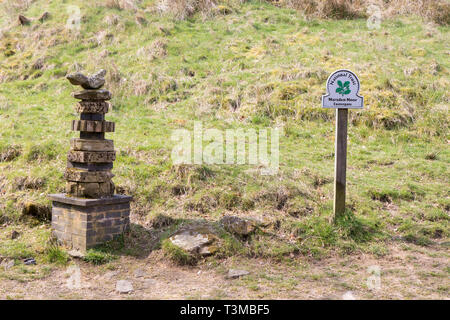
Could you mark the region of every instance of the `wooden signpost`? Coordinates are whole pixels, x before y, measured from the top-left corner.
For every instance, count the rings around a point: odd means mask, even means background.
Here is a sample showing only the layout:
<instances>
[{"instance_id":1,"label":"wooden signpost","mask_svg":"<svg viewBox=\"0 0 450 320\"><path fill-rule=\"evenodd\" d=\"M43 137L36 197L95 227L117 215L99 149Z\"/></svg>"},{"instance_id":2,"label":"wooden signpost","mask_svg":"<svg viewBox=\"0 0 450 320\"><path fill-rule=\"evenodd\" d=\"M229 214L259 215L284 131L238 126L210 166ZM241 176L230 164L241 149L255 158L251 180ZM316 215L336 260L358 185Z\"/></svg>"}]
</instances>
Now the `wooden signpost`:
<instances>
[{"instance_id":1,"label":"wooden signpost","mask_svg":"<svg viewBox=\"0 0 450 320\"><path fill-rule=\"evenodd\" d=\"M364 101L363 97L358 95L360 87L359 80L355 74L348 70L338 70L331 74L327 81L327 94L322 97L322 107L327 108L336 108L335 155L335 171L334 194L334 217L335 219L345 212L346 186L347 147L348 109L362 109Z\"/></svg>"}]
</instances>

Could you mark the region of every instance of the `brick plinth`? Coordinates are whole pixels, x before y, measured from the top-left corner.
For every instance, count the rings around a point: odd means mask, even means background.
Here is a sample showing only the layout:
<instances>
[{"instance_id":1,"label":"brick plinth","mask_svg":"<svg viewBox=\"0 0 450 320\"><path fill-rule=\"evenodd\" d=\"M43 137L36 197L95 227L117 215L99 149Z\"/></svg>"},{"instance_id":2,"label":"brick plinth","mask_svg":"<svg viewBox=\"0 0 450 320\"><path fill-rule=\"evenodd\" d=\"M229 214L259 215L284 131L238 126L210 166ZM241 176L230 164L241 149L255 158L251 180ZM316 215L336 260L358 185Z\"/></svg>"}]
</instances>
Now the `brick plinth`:
<instances>
[{"instance_id":1,"label":"brick plinth","mask_svg":"<svg viewBox=\"0 0 450 320\"><path fill-rule=\"evenodd\" d=\"M53 194L49 196L52 201L52 228L54 236L67 246L75 250L84 251L97 245L113 239L120 235L129 228L130 202L133 198L129 196L117 195L108 198L96 199L89 199L70 197L63 194Z\"/></svg>"}]
</instances>

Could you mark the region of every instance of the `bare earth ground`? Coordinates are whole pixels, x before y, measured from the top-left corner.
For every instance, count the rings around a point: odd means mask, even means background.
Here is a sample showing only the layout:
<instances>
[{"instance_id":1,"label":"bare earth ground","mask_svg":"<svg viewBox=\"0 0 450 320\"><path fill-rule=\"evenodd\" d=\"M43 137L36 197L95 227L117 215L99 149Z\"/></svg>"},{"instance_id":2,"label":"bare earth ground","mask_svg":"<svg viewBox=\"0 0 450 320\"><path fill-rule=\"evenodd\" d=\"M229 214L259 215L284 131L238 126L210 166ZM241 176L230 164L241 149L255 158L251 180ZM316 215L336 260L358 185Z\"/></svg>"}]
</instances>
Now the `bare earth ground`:
<instances>
[{"instance_id":1,"label":"bare earth ground","mask_svg":"<svg viewBox=\"0 0 450 320\"><path fill-rule=\"evenodd\" d=\"M346 298L363 299L448 299L449 280L448 275L448 247L421 247L413 245L395 244L389 247L389 254L381 258L365 254L360 254L342 257L337 256L319 260L311 260L302 256L296 257L290 265L263 260L242 258L231 258L220 262L215 266L208 262L192 267L179 267L166 260L158 251L154 251L145 259L122 256L107 266L97 266L78 260L74 260L71 269L75 265L79 266L81 273L80 288L69 288L72 278L67 267L54 268L46 277L36 280L24 281L1 279L0 299L342 299ZM368 271L369 266L379 266L381 271L380 288L369 290L366 281L371 275ZM127 294L118 294L115 289L116 282L123 279L132 281L134 292ZM250 271L250 275L237 279L231 280L224 278L228 268L238 268Z\"/></svg>"}]
</instances>

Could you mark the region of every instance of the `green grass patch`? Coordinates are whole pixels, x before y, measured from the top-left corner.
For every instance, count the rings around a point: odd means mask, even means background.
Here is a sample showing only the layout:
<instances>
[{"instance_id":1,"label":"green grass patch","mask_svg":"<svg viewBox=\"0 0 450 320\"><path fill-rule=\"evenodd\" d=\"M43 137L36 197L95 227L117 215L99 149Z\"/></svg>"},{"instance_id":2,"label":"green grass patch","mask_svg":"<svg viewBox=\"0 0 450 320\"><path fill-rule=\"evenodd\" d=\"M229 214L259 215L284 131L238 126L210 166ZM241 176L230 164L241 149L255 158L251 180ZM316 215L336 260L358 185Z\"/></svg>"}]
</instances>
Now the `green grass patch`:
<instances>
[{"instance_id":1,"label":"green grass patch","mask_svg":"<svg viewBox=\"0 0 450 320\"><path fill-rule=\"evenodd\" d=\"M91 263L95 265L100 265L105 264L112 261L116 259L117 257L110 253L97 249L88 249L83 259L85 261Z\"/></svg>"}]
</instances>

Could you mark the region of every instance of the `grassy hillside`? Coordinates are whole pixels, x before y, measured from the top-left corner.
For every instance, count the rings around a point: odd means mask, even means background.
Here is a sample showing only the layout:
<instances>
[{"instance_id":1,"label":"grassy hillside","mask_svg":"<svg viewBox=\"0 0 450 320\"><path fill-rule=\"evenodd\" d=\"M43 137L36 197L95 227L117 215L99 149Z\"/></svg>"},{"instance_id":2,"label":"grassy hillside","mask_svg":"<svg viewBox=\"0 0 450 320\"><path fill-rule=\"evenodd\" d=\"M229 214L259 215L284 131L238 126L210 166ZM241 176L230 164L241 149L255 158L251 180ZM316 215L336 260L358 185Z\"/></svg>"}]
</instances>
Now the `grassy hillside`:
<instances>
[{"instance_id":1,"label":"grassy hillside","mask_svg":"<svg viewBox=\"0 0 450 320\"><path fill-rule=\"evenodd\" d=\"M17 10L4 0L0 4L6 10L0 11L0 217L2 225L0 255L17 258L34 256L43 261L49 257L44 244L49 233L49 224L26 218L26 212L47 214L50 207L46 194L64 191L63 175L70 138L77 136L68 123L78 117L73 108L75 101L70 94L74 89L64 77L75 70L93 72L101 68L108 69L107 86L113 93L113 111L107 114L108 120L116 122L116 132L107 136L115 141L118 156L113 169L118 192L134 195L133 222L162 233L173 230L180 222L201 219L215 222L224 214L264 217L272 223L269 228L235 244L231 239L225 255L290 259L297 254L321 257L333 252L345 254L361 251L382 256L389 253L388 244L396 241L441 247L449 242L449 58L449 28L414 15L390 17L382 21L380 29L369 30L363 18L348 20L326 20L305 17L301 12L256 1L221 5L207 15L197 12L182 20L159 12L152 1L141 1L133 8L115 5L113 1L97 1L94 6L86 1L69 1L81 9L80 33L66 28L68 1L35 1ZM281 127L284 133L280 140L280 170L276 176L263 176L251 166L225 165L174 166L170 157L173 143L169 140L173 129L184 128L192 130L194 121L202 121L205 128L252 128ZM334 156L334 112L320 108L320 101L328 74L339 68L349 68L359 76L366 105L364 110L350 111L348 166L348 215L335 225L329 223L332 211ZM175 222L168 228L156 228L154 222L162 215L172 217ZM18 240L9 240L10 231L22 227L29 232ZM17 25L18 13L34 19L30 25ZM51 17L41 23L38 19L45 10ZM125 252L133 255L132 240Z\"/></svg>"}]
</instances>

